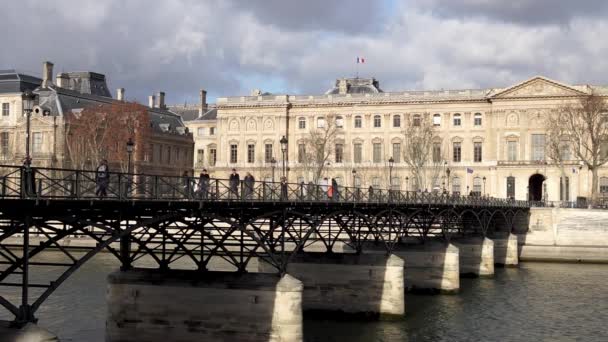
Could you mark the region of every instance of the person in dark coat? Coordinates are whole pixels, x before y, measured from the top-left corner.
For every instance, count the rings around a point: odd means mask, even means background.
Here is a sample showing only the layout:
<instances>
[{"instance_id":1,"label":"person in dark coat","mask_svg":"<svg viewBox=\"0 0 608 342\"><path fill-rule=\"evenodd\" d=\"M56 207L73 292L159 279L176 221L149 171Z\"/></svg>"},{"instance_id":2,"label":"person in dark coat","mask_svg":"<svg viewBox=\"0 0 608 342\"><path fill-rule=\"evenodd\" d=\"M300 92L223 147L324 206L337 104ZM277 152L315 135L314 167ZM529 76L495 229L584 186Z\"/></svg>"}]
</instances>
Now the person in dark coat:
<instances>
[{"instance_id":1,"label":"person in dark coat","mask_svg":"<svg viewBox=\"0 0 608 342\"><path fill-rule=\"evenodd\" d=\"M206 169L203 169L199 176L198 189L199 187L199 195L201 199L208 199L209 187L210 179L209 174L208 174Z\"/></svg>"},{"instance_id":2,"label":"person in dark coat","mask_svg":"<svg viewBox=\"0 0 608 342\"><path fill-rule=\"evenodd\" d=\"M338 201L339 199L339 191L338 184L335 178L332 178L331 180L332 196L333 197L331 197L333 201Z\"/></svg>"},{"instance_id":3,"label":"person in dark coat","mask_svg":"<svg viewBox=\"0 0 608 342\"><path fill-rule=\"evenodd\" d=\"M97 188L96 191L96 195L101 199L107 196L107 188L109 184L110 177L110 173L108 165L107 160L103 159L98 167L97 167L95 176Z\"/></svg>"},{"instance_id":4,"label":"person in dark coat","mask_svg":"<svg viewBox=\"0 0 608 342\"><path fill-rule=\"evenodd\" d=\"M251 173L249 172L248 171L244 179L244 194L243 194L245 199L250 200L253 198L255 179Z\"/></svg>"},{"instance_id":5,"label":"person in dark coat","mask_svg":"<svg viewBox=\"0 0 608 342\"><path fill-rule=\"evenodd\" d=\"M288 186L286 177L282 177L281 180L280 184L281 194L281 201L287 201L288 199Z\"/></svg>"},{"instance_id":6,"label":"person in dark coat","mask_svg":"<svg viewBox=\"0 0 608 342\"><path fill-rule=\"evenodd\" d=\"M229 178L230 198L237 199L238 199L238 189L240 182L240 177L238 173L237 174L236 169L232 169L232 172Z\"/></svg>"}]
</instances>

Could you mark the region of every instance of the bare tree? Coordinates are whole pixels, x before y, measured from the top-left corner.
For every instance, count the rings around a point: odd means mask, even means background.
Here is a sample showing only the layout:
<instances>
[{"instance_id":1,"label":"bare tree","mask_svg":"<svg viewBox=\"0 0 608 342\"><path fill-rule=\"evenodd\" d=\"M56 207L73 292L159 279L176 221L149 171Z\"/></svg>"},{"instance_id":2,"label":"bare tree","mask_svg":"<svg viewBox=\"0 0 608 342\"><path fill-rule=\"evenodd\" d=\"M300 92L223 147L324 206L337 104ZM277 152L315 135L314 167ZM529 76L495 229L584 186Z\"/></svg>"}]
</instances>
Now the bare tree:
<instances>
[{"instance_id":1,"label":"bare tree","mask_svg":"<svg viewBox=\"0 0 608 342\"><path fill-rule=\"evenodd\" d=\"M405 118L403 131L404 143L403 158L409 167L413 184L412 189L419 189L423 187L427 184L427 166L432 163L432 149L436 134L435 129L428 114L415 114Z\"/></svg>"},{"instance_id":2,"label":"bare tree","mask_svg":"<svg viewBox=\"0 0 608 342\"><path fill-rule=\"evenodd\" d=\"M549 112L545 119L546 143L546 151L548 156L554 163L558 165L560 172L560 198L566 201L567 188L566 179L567 177L565 163L572 159L570 155L571 147L571 140L567 125L565 116L562 116L560 111Z\"/></svg>"},{"instance_id":3,"label":"bare tree","mask_svg":"<svg viewBox=\"0 0 608 342\"><path fill-rule=\"evenodd\" d=\"M608 106L605 97L595 94L590 95L582 97L575 102L566 103L559 107L557 111L560 118L558 122L563 125L567 134L571 139L574 153L588 168L592 173L592 190L591 195L593 203L598 200L598 168L608 162L608 119Z\"/></svg>"},{"instance_id":4,"label":"bare tree","mask_svg":"<svg viewBox=\"0 0 608 342\"><path fill-rule=\"evenodd\" d=\"M330 114L323 118L320 118L310 130L306 137L303 141L304 145L304 149L302 157L302 161L305 169L312 173L312 181L317 184L330 160L330 156L334 153L336 138L338 132L342 125L341 117Z\"/></svg>"}]
</instances>

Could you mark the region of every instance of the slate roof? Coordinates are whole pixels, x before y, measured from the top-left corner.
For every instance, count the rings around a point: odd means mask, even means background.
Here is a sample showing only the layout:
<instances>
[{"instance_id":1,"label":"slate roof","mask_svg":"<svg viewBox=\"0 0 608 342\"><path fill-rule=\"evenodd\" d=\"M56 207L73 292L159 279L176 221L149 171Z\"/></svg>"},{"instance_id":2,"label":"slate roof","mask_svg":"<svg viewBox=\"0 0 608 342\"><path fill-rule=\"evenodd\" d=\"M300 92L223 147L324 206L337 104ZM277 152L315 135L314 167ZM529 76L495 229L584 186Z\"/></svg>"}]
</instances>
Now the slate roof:
<instances>
[{"instance_id":1,"label":"slate roof","mask_svg":"<svg viewBox=\"0 0 608 342\"><path fill-rule=\"evenodd\" d=\"M199 118L199 107L197 106L186 107L182 106L170 106L169 110L180 115L184 121L207 120L216 120L217 116L217 108L214 106L210 106L206 112Z\"/></svg>"},{"instance_id":2,"label":"slate roof","mask_svg":"<svg viewBox=\"0 0 608 342\"><path fill-rule=\"evenodd\" d=\"M20 73L12 68L7 70L0 70L0 93L13 93L22 92L26 90L32 90L36 88L42 84L42 80L36 77Z\"/></svg>"},{"instance_id":3,"label":"slate roof","mask_svg":"<svg viewBox=\"0 0 608 342\"><path fill-rule=\"evenodd\" d=\"M356 94L379 93L383 93L382 89L380 89L378 81L374 78L370 79L358 78L346 78L336 80L335 86L326 91L325 95L335 94L339 94L340 92L339 86L341 82L346 82L347 86L347 94Z\"/></svg>"}]
</instances>

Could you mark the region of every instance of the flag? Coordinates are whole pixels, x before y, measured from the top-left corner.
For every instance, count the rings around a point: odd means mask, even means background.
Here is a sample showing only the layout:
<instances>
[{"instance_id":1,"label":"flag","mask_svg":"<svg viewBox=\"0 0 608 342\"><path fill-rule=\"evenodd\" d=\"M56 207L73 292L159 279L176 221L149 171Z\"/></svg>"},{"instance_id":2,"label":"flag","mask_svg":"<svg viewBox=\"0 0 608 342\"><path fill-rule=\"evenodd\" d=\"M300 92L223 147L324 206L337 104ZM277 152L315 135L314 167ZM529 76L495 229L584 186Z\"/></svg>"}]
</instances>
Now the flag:
<instances>
[{"instance_id":1,"label":"flag","mask_svg":"<svg viewBox=\"0 0 608 342\"><path fill-rule=\"evenodd\" d=\"M357 64L361 63L365 63L365 58L361 57L357 57Z\"/></svg>"},{"instance_id":2,"label":"flag","mask_svg":"<svg viewBox=\"0 0 608 342\"><path fill-rule=\"evenodd\" d=\"M467 167L466 170L467 173L472 174L474 173L474 170L470 168Z\"/></svg>"}]
</instances>

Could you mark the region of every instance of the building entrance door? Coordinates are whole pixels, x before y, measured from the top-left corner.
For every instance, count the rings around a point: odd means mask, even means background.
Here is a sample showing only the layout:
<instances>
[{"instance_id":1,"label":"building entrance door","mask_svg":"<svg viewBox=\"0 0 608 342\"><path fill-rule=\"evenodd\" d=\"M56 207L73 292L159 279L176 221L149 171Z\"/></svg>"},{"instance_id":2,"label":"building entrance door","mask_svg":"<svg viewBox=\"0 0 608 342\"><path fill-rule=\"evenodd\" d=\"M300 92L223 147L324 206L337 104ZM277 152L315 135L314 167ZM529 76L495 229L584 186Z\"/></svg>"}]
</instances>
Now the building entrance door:
<instances>
[{"instance_id":1,"label":"building entrance door","mask_svg":"<svg viewBox=\"0 0 608 342\"><path fill-rule=\"evenodd\" d=\"M534 174L529 178L528 191L529 189L528 199L531 201L541 201L543 198L543 184L545 180L544 176L540 174Z\"/></svg>"}]
</instances>

